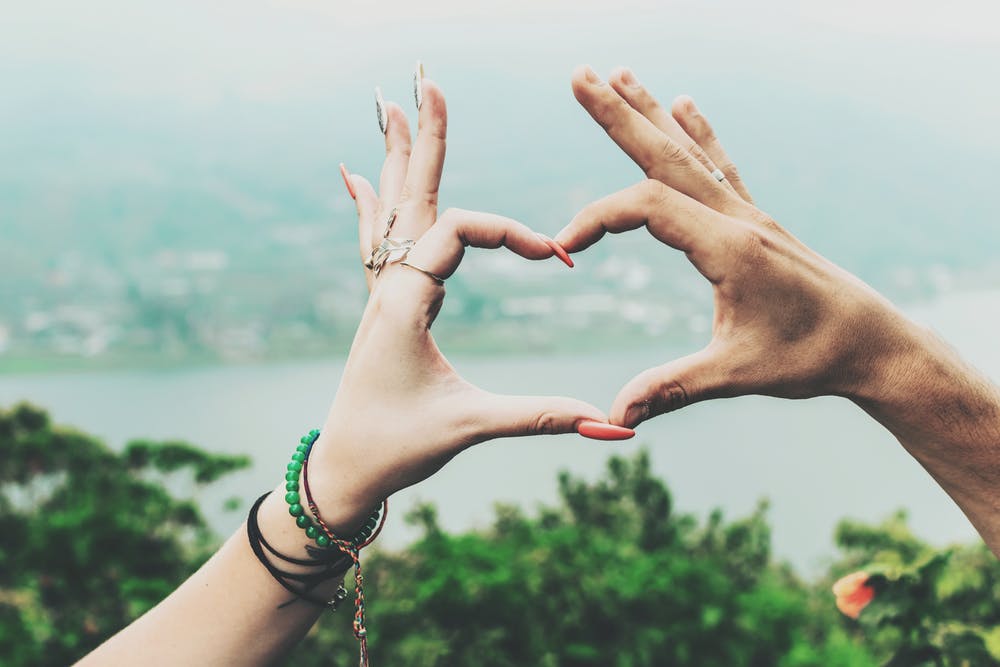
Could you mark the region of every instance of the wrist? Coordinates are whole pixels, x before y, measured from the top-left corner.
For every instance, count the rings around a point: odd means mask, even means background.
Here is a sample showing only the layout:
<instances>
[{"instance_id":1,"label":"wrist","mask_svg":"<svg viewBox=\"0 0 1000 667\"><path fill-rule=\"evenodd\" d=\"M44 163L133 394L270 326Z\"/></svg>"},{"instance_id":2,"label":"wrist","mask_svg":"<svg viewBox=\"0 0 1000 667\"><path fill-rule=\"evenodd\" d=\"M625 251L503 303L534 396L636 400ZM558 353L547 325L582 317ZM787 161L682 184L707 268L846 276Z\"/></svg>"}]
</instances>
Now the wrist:
<instances>
[{"instance_id":1,"label":"wrist","mask_svg":"<svg viewBox=\"0 0 1000 667\"><path fill-rule=\"evenodd\" d=\"M909 319L888 302L878 297L875 303L866 305L863 313L844 319L849 322L868 324L856 328L857 343L849 363L844 365L850 369L850 384L842 394L866 410L880 408L891 411L891 406L912 397L914 386L930 367L944 358L947 348L933 333Z\"/></svg>"},{"instance_id":2,"label":"wrist","mask_svg":"<svg viewBox=\"0 0 1000 667\"><path fill-rule=\"evenodd\" d=\"M332 437L325 437L322 433L310 453L307 467L309 492L324 522L334 534L343 539L349 539L357 535L383 500L373 486L365 483L356 465L336 447ZM306 478L304 473L300 486L300 495L306 512L310 513L305 486Z\"/></svg>"}]
</instances>

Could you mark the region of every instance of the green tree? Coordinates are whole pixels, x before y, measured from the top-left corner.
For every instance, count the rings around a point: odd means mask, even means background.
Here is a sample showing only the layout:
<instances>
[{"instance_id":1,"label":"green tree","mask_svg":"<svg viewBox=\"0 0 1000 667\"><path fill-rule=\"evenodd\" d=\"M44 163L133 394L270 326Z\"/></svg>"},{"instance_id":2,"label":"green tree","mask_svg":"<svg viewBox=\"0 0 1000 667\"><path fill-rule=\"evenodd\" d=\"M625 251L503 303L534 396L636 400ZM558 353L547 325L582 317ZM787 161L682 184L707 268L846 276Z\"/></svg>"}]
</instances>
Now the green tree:
<instances>
[{"instance_id":1,"label":"green tree","mask_svg":"<svg viewBox=\"0 0 1000 667\"><path fill-rule=\"evenodd\" d=\"M249 465L246 457L214 456L180 442L154 443L143 441L133 442L118 454L93 437L52 425L45 411L23 404L0 413L0 593L0 653L13 665L69 664L162 599L210 555L217 544L193 501L174 498L164 485L164 476L190 475L197 484L207 484L229 472Z\"/></svg>"},{"instance_id":2,"label":"green tree","mask_svg":"<svg viewBox=\"0 0 1000 667\"><path fill-rule=\"evenodd\" d=\"M765 505L748 518L727 523L717 512L702 526L692 517L673 512L669 490L651 474L647 453L633 459L611 458L605 477L591 484L564 474L559 478L560 503L531 517L514 507L498 507L495 524L489 531L450 535L440 529L432 507L419 508L409 519L423 526L424 537L401 553L376 553L366 565L373 658L385 664L413 667L474 665L497 667L531 664L566 667L597 665L628 667L675 665L807 666L870 665L876 662L837 621L829 592L821 608L814 593L785 566L772 564ZM341 621L313 632L291 661L295 664L320 664L311 656L335 656L336 664L352 664L351 636Z\"/></svg>"},{"instance_id":3,"label":"green tree","mask_svg":"<svg viewBox=\"0 0 1000 667\"><path fill-rule=\"evenodd\" d=\"M936 549L913 535L906 523L906 513L899 512L880 525L870 526L845 520L838 528L836 538L845 556L833 569L834 576L861 569L869 574L868 585L875 590L875 598L862 612L858 620L867 642L888 666L942 666L955 667L1000 665L1000 564L984 544L958 545L944 550Z\"/></svg>"}]
</instances>

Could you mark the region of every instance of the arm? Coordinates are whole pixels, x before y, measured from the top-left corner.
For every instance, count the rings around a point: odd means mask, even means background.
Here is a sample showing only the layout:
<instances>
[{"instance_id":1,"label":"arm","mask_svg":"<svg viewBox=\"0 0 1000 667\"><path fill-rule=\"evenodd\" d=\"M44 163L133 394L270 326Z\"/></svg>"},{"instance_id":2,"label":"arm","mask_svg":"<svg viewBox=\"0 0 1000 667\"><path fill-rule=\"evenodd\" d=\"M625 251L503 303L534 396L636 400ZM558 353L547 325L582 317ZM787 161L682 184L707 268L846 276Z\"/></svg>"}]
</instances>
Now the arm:
<instances>
[{"instance_id":1,"label":"arm","mask_svg":"<svg viewBox=\"0 0 1000 667\"><path fill-rule=\"evenodd\" d=\"M381 202L370 184L359 176L347 176L349 190L357 199L362 258L366 260L382 241L387 212L398 206L391 237L416 241L404 265L390 261L377 277L371 270L366 273L371 291L333 404L308 458L309 486L326 522L338 536L352 536L380 500L433 474L460 451L488 439L530 434L571 432L588 419L606 423L606 417L593 406L569 398L496 395L463 381L437 347L429 331L445 296L443 282L457 269L466 246L497 248L503 245L527 259L544 260L554 256L553 244L513 220L483 213L449 211L437 219L437 193L445 153L446 112L443 94L430 80L424 80L416 141L411 145L405 115L397 105L387 106L386 159L381 178ZM293 596L275 581L253 554L243 525L205 565L160 604L84 658L80 665L240 665L264 665L280 662L284 653L307 632L319 615L319 608L300 602L278 609ZM279 552L301 559L307 558L306 537L289 514L285 481L262 504L257 518L262 534ZM313 598L330 599L339 581L333 580L310 593ZM292 479L290 492L300 480Z\"/></svg>"},{"instance_id":2,"label":"arm","mask_svg":"<svg viewBox=\"0 0 1000 667\"><path fill-rule=\"evenodd\" d=\"M715 309L711 341L703 350L645 371L626 384L611 409L611 423L634 426L651 417L706 399L758 394L794 399L834 394L851 399L891 431L961 507L994 552L1000 554L1000 392L930 332L907 319L893 305L860 280L809 249L755 205L708 122L689 98L680 97L668 113L628 70L619 70L606 83L587 67L574 74L573 89L578 100L611 137L645 171L646 181L585 207L556 238L570 253L585 249L606 233L618 233L644 226L655 239L683 252L713 286Z\"/></svg>"}]
</instances>

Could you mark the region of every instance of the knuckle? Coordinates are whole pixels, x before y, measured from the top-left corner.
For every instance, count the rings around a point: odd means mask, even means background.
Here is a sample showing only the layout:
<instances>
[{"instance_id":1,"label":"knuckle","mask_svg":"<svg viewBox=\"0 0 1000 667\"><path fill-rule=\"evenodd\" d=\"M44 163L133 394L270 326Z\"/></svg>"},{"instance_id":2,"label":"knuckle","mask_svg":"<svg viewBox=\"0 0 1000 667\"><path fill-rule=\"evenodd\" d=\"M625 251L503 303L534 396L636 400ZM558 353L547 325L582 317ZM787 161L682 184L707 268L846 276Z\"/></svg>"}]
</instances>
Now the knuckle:
<instances>
[{"instance_id":1,"label":"knuckle","mask_svg":"<svg viewBox=\"0 0 1000 667\"><path fill-rule=\"evenodd\" d=\"M465 212L461 209L453 207L450 207L439 217L438 222L443 223L447 226L455 228L459 227L465 216Z\"/></svg>"},{"instance_id":2,"label":"knuckle","mask_svg":"<svg viewBox=\"0 0 1000 667\"><path fill-rule=\"evenodd\" d=\"M667 136L661 143L658 152L659 162L663 163L674 164L682 163L688 159L689 155L688 151L672 139Z\"/></svg>"},{"instance_id":3,"label":"knuckle","mask_svg":"<svg viewBox=\"0 0 1000 667\"><path fill-rule=\"evenodd\" d=\"M786 234L786 231L775 220L765 213L755 208L752 214L754 221L761 226L770 231L781 234Z\"/></svg>"},{"instance_id":4,"label":"knuckle","mask_svg":"<svg viewBox=\"0 0 1000 667\"><path fill-rule=\"evenodd\" d=\"M558 418L554 413L546 411L535 416L532 421L531 427L531 431L539 435L552 435L557 433L559 422Z\"/></svg>"},{"instance_id":5,"label":"knuckle","mask_svg":"<svg viewBox=\"0 0 1000 667\"><path fill-rule=\"evenodd\" d=\"M689 396L687 391L678 379L671 379L661 383L657 389L656 396L656 411L661 414L671 412L684 407L690 403Z\"/></svg>"},{"instance_id":6,"label":"knuckle","mask_svg":"<svg viewBox=\"0 0 1000 667\"><path fill-rule=\"evenodd\" d=\"M664 194L663 193L664 188L662 183L653 178L648 178L639 185L639 197L644 208L655 208L663 203Z\"/></svg>"},{"instance_id":7,"label":"knuckle","mask_svg":"<svg viewBox=\"0 0 1000 667\"><path fill-rule=\"evenodd\" d=\"M703 116L699 115L694 117L693 130L695 135L695 139L701 144L707 145L712 144L717 144L718 142L712 127Z\"/></svg>"},{"instance_id":8,"label":"knuckle","mask_svg":"<svg viewBox=\"0 0 1000 667\"><path fill-rule=\"evenodd\" d=\"M640 192L643 205L648 208L654 209L663 205L667 197L667 188L663 183L655 179L647 179L641 184Z\"/></svg>"},{"instance_id":9,"label":"knuckle","mask_svg":"<svg viewBox=\"0 0 1000 667\"><path fill-rule=\"evenodd\" d=\"M607 133L612 134L617 130L623 121L626 112L627 103L615 94L614 97L606 95L601 97L595 108L595 116L598 122Z\"/></svg>"},{"instance_id":10,"label":"knuckle","mask_svg":"<svg viewBox=\"0 0 1000 667\"><path fill-rule=\"evenodd\" d=\"M687 151L690 155L707 166L713 163L711 159L702 147L697 141L692 141ZM714 165L721 169L717 163Z\"/></svg>"},{"instance_id":11,"label":"knuckle","mask_svg":"<svg viewBox=\"0 0 1000 667\"><path fill-rule=\"evenodd\" d=\"M738 251L745 263L758 263L763 261L774 248L774 242L769 231L765 228L748 225L737 236Z\"/></svg>"}]
</instances>

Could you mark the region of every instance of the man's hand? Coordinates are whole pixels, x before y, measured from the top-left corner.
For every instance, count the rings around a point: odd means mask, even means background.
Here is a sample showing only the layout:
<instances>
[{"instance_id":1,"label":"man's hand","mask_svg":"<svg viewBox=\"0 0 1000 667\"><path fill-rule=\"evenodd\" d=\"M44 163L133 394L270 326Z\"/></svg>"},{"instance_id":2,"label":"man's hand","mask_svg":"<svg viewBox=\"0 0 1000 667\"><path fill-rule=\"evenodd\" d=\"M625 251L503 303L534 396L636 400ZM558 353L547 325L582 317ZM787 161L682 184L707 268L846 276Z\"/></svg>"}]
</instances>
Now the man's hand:
<instances>
[{"instance_id":1,"label":"man's hand","mask_svg":"<svg viewBox=\"0 0 1000 667\"><path fill-rule=\"evenodd\" d=\"M572 79L577 100L646 174L645 181L586 206L555 239L569 252L578 252L597 242L606 233L618 233L645 226L655 239L682 252L713 286L715 307L711 342L699 352L646 370L623 387L611 408L611 422L631 427L649 418L706 399L754 394L793 398L834 395L849 397L885 425L957 501L996 552L1000 545L1000 396L994 386L963 364L951 350L857 278L812 251L756 206L709 124L689 98L679 97L668 114L627 70L618 70L607 84L588 68L579 68Z\"/></svg>"}]
</instances>

